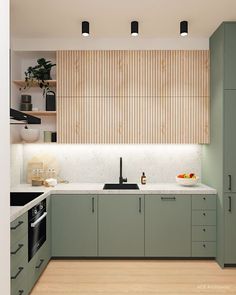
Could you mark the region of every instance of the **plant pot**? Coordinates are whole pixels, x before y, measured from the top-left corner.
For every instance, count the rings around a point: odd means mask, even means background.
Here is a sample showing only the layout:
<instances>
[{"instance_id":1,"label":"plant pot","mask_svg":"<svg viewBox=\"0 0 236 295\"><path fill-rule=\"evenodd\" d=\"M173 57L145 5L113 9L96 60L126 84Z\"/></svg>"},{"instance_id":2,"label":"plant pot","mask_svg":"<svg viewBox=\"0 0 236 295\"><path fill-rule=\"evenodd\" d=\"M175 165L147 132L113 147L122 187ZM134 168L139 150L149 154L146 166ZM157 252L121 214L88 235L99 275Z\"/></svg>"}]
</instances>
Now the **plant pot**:
<instances>
[{"instance_id":1,"label":"plant pot","mask_svg":"<svg viewBox=\"0 0 236 295\"><path fill-rule=\"evenodd\" d=\"M41 78L41 80L52 80L51 76L51 72L49 69L49 71L43 74Z\"/></svg>"}]
</instances>

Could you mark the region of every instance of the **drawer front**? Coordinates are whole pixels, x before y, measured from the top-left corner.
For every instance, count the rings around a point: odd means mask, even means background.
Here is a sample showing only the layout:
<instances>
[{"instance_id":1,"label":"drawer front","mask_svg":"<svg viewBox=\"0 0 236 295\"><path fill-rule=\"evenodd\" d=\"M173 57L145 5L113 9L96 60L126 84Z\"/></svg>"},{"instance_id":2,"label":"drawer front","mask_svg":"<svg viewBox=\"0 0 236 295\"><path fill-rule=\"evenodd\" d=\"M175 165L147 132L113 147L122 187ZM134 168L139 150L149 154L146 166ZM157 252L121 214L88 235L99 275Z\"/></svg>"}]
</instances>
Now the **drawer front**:
<instances>
[{"instance_id":1,"label":"drawer front","mask_svg":"<svg viewBox=\"0 0 236 295\"><path fill-rule=\"evenodd\" d=\"M216 226L193 226L192 229L192 241L216 241Z\"/></svg>"},{"instance_id":2,"label":"drawer front","mask_svg":"<svg viewBox=\"0 0 236 295\"><path fill-rule=\"evenodd\" d=\"M29 263L28 268L28 289L31 290L38 279L45 268L49 260L49 246L47 242L44 243L44 244L35 255Z\"/></svg>"},{"instance_id":3,"label":"drawer front","mask_svg":"<svg viewBox=\"0 0 236 295\"><path fill-rule=\"evenodd\" d=\"M195 210L216 210L216 196L214 195L203 195L201 196L192 196L192 209Z\"/></svg>"},{"instance_id":4,"label":"drawer front","mask_svg":"<svg viewBox=\"0 0 236 295\"><path fill-rule=\"evenodd\" d=\"M24 214L11 223L10 228L11 226L11 245L13 245L27 233L28 229L28 213L26 213Z\"/></svg>"},{"instance_id":5,"label":"drawer front","mask_svg":"<svg viewBox=\"0 0 236 295\"><path fill-rule=\"evenodd\" d=\"M192 242L192 257L215 257L216 255L216 243L214 242Z\"/></svg>"},{"instance_id":6,"label":"drawer front","mask_svg":"<svg viewBox=\"0 0 236 295\"><path fill-rule=\"evenodd\" d=\"M202 210L198 210L200 211L192 211L192 225L216 225L216 211Z\"/></svg>"},{"instance_id":7,"label":"drawer front","mask_svg":"<svg viewBox=\"0 0 236 295\"><path fill-rule=\"evenodd\" d=\"M18 265L20 261L22 263L27 263L28 261L28 236L26 233L19 241L12 245L11 246L11 268L13 268Z\"/></svg>"},{"instance_id":8,"label":"drawer front","mask_svg":"<svg viewBox=\"0 0 236 295\"><path fill-rule=\"evenodd\" d=\"M24 276L17 286L13 286L15 287L11 289L11 295L26 295L30 294L28 292L27 279L26 272Z\"/></svg>"},{"instance_id":9,"label":"drawer front","mask_svg":"<svg viewBox=\"0 0 236 295\"><path fill-rule=\"evenodd\" d=\"M25 290L27 287L26 279L27 279L26 273L26 269L27 265L26 263L19 263L18 265L11 269L11 294L17 294L16 292L20 290L23 286Z\"/></svg>"}]
</instances>

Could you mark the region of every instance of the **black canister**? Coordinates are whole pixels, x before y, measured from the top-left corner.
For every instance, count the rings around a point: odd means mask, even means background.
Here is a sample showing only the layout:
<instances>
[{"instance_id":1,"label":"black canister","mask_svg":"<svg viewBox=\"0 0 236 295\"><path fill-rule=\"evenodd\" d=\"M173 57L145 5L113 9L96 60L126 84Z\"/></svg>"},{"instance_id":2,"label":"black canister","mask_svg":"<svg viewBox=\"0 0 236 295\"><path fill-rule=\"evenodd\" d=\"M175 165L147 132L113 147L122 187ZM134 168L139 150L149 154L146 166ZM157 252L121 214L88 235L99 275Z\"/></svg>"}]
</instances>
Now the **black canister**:
<instances>
[{"instance_id":1,"label":"black canister","mask_svg":"<svg viewBox=\"0 0 236 295\"><path fill-rule=\"evenodd\" d=\"M22 94L21 97L21 103L31 103L31 95L26 94Z\"/></svg>"},{"instance_id":2,"label":"black canister","mask_svg":"<svg viewBox=\"0 0 236 295\"><path fill-rule=\"evenodd\" d=\"M56 96L54 91L48 91L46 94L46 111L56 111Z\"/></svg>"}]
</instances>

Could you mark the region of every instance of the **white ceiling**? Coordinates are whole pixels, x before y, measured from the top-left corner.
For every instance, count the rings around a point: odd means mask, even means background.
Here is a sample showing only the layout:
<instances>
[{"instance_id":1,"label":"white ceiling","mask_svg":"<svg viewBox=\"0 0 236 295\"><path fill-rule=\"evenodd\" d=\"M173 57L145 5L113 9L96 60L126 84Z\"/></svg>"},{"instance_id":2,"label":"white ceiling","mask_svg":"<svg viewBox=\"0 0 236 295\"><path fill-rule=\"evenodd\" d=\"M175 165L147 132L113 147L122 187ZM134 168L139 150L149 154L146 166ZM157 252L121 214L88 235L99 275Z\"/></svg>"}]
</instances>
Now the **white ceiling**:
<instances>
[{"instance_id":1,"label":"white ceiling","mask_svg":"<svg viewBox=\"0 0 236 295\"><path fill-rule=\"evenodd\" d=\"M11 0L11 28L12 36L16 38L82 38L81 33L81 20L88 20L90 23L90 30L91 34L90 38L123 38L129 36L130 32L130 21L135 20L139 21L141 36L145 38L176 38L179 34L179 21L184 20L189 20L189 36L196 38L206 38L210 36L222 21L236 20L236 0L42 0L38 1L30 0Z\"/></svg>"}]
</instances>

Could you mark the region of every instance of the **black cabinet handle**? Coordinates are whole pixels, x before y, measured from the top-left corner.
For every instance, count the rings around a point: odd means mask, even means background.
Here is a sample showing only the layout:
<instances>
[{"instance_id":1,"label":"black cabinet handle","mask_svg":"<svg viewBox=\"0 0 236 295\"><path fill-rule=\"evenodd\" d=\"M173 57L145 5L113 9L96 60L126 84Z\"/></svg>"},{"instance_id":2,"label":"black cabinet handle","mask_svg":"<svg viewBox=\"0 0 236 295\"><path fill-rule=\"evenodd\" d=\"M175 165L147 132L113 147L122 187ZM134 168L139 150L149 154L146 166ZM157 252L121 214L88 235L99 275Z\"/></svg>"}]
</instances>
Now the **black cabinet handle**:
<instances>
[{"instance_id":1,"label":"black cabinet handle","mask_svg":"<svg viewBox=\"0 0 236 295\"><path fill-rule=\"evenodd\" d=\"M19 290L19 295L22 295L24 292L24 290Z\"/></svg>"},{"instance_id":2,"label":"black cabinet handle","mask_svg":"<svg viewBox=\"0 0 236 295\"><path fill-rule=\"evenodd\" d=\"M203 213L203 216L206 216L206 213Z\"/></svg>"},{"instance_id":3,"label":"black cabinet handle","mask_svg":"<svg viewBox=\"0 0 236 295\"><path fill-rule=\"evenodd\" d=\"M40 259L40 261L39 265L34 268L39 269L43 263L44 261L44 259Z\"/></svg>"},{"instance_id":4,"label":"black cabinet handle","mask_svg":"<svg viewBox=\"0 0 236 295\"><path fill-rule=\"evenodd\" d=\"M96 212L95 211L94 204L95 199L96 198L92 197L92 213Z\"/></svg>"},{"instance_id":5,"label":"black cabinet handle","mask_svg":"<svg viewBox=\"0 0 236 295\"><path fill-rule=\"evenodd\" d=\"M206 230L204 227L203 231L205 232Z\"/></svg>"},{"instance_id":6,"label":"black cabinet handle","mask_svg":"<svg viewBox=\"0 0 236 295\"><path fill-rule=\"evenodd\" d=\"M15 230L16 229L25 222L21 221L19 221L17 225L12 227L11 226L11 230Z\"/></svg>"},{"instance_id":7,"label":"black cabinet handle","mask_svg":"<svg viewBox=\"0 0 236 295\"><path fill-rule=\"evenodd\" d=\"M206 200L206 197L203 197L203 200Z\"/></svg>"},{"instance_id":8,"label":"black cabinet handle","mask_svg":"<svg viewBox=\"0 0 236 295\"><path fill-rule=\"evenodd\" d=\"M206 246L207 245L203 244L203 247L206 248Z\"/></svg>"},{"instance_id":9,"label":"black cabinet handle","mask_svg":"<svg viewBox=\"0 0 236 295\"><path fill-rule=\"evenodd\" d=\"M23 267L19 267L18 270L18 271L15 276L11 276L11 279L16 279L22 271L24 268Z\"/></svg>"},{"instance_id":10,"label":"black cabinet handle","mask_svg":"<svg viewBox=\"0 0 236 295\"><path fill-rule=\"evenodd\" d=\"M232 187L232 177L233 176L229 175L228 174L229 182L228 190L231 191Z\"/></svg>"},{"instance_id":11,"label":"black cabinet handle","mask_svg":"<svg viewBox=\"0 0 236 295\"><path fill-rule=\"evenodd\" d=\"M14 251L11 252L12 255L16 254L24 245L25 244L18 244L18 248Z\"/></svg>"},{"instance_id":12,"label":"black cabinet handle","mask_svg":"<svg viewBox=\"0 0 236 295\"><path fill-rule=\"evenodd\" d=\"M161 197L161 200L164 201L175 201L176 199L176 197Z\"/></svg>"},{"instance_id":13,"label":"black cabinet handle","mask_svg":"<svg viewBox=\"0 0 236 295\"><path fill-rule=\"evenodd\" d=\"M141 206L142 208L141 201L141 197L139 197L139 212L140 214L142 210Z\"/></svg>"},{"instance_id":14,"label":"black cabinet handle","mask_svg":"<svg viewBox=\"0 0 236 295\"><path fill-rule=\"evenodd\" d=\"M229 203L229 205L228 212L232 212L232 200L231 196L228 197Z\"/></svg>"}]
</instances>

